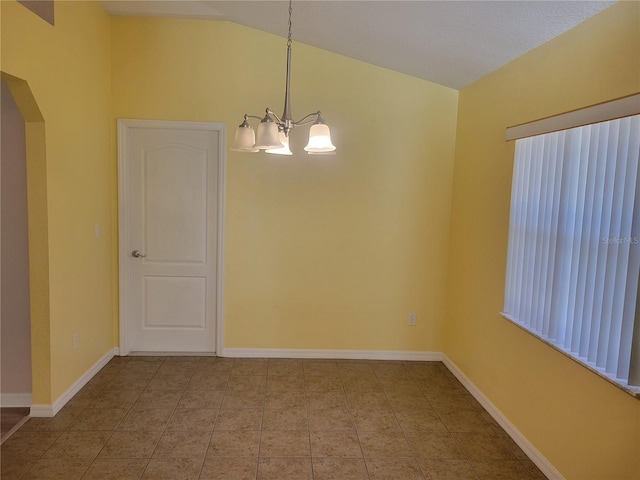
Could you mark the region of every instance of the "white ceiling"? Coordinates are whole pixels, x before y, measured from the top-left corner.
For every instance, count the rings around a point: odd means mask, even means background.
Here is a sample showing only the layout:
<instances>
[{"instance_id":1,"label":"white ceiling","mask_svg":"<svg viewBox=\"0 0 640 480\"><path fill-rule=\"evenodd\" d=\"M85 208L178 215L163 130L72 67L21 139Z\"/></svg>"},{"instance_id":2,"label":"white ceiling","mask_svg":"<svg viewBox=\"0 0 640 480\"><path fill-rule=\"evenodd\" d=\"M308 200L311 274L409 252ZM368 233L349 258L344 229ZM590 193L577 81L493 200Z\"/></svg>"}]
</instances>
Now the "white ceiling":
<instances>
[{"instance_id":1,"label":"white ceiling","mask_svg":"<svg viewBox=\"0 0 640 480\"><path fill-rule=\"evenodd\" d=\"M293 41L301 42L457 89L469 84L580 23L615 3L611 1L504 1L362 0L348 1L326 0L295 0L293 4ZM135 15L198 18L230 21L286 37L288 17L288 1L246 1L242 0L222 1L199 0L161 1L150 0L138 1L106 0L101 2L106 11L115 15Z\"/></svg>"}]
</instances>

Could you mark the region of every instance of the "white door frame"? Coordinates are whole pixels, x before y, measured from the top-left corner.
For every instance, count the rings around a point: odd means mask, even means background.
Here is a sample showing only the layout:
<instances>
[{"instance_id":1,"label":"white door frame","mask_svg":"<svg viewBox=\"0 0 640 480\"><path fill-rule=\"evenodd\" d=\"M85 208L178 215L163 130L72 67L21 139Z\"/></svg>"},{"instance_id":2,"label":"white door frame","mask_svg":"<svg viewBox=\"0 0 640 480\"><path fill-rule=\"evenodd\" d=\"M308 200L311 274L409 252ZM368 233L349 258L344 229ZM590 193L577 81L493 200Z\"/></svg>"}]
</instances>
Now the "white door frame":
<instances>
[{"instance_id":1,"label":"white door frame","mask_svg":"<svg viewBox=\"0 0 640 480\"><path fill-rule=\"evenodd\" d=\"M173 129L206 130L220 132L217 195L217 250L216 287L216 354L221 355L223 351L223 294L224 266L225 182L226 160L225 153L226 125L219 123L149 120L126 119L117 119L118 140L118 201L119 259L119 355L128 355L130 351L128 326L130 321L128 314L130 283L130 270L129 253L131 249L129 242L129 212L124 208L128 201L127 194L128 188L127 167L127 151L126 146L128 142L129 129L136 128L158 128Z\"/></svg>"}]
</instances>

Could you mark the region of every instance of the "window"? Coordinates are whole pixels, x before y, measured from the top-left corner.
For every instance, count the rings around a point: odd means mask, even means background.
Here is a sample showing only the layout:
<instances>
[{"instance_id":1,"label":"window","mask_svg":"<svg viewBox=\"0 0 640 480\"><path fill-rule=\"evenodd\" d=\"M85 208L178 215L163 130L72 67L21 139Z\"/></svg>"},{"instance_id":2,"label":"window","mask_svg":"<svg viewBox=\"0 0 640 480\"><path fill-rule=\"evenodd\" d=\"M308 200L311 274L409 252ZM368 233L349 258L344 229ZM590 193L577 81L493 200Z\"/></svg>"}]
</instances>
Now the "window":
<instances>
[{"instance_id":1,"label":"window","mask_svg":"<svg viewBox=\"0 0 640 480\"><path fill-rule=\"evenodd\" d=\"M504 310L503 315L545 341L635 394L640 395L640 321L637 305L640 268L640 185L638 167L640 156L640 114L516 140L512 191Z\"/></svg>"}]
</instances>

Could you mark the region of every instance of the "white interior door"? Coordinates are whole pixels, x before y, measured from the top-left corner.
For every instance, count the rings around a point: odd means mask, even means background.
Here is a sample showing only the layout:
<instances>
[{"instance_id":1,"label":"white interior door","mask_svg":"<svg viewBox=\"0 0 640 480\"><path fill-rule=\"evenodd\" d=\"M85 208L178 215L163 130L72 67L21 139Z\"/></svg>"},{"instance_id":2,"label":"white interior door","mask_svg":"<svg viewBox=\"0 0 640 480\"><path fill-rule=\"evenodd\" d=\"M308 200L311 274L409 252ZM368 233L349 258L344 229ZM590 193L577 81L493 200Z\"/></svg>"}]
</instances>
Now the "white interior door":
<instances>
[{"instance_id":1,"label":"white interior door","mask_svg":"<svg viewBox=\"0 0 640 480\"><path fill-rule=\"evenodd\" d=\"M221 248L224 175L223 149L224 129L220 124L119 120L119 129L121 200L120 208L121 348L125 352L216 352L216 334L221 297Z\"/></svg>"}]
</instances>

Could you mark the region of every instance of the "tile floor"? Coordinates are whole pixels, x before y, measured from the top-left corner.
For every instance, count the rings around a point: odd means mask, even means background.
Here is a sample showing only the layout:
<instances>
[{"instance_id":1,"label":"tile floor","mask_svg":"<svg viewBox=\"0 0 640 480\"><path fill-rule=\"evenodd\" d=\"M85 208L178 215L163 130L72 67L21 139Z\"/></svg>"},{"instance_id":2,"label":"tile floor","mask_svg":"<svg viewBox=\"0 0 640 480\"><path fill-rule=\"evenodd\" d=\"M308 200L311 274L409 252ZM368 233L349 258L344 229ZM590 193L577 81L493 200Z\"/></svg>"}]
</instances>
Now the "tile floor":
<instances>
[{"instance_id":1,"label":"tile floor","mask_svg":"<svg viewBox=\"0 0 640 480\"><path fill-rule=\"evenodd\" d=\"M25 479L32 480L62 479L67 480L219 480L467 480L537 480L546 478L440 362L244 359L227 359L212 357L115 357L53 418L32 418L1 446L1 480Z\"/></svg>"},{"instance_id":2,"label":"tile floor","mask_svg":"<svg viewBox=\"0 0 640 480\"><path fill-rule=\"evenodd\" d=\"M0 442L3 442L18 427L27 419L30 409L22 407L2 407L0 410Z\"/></svg>"}]
</instances>

